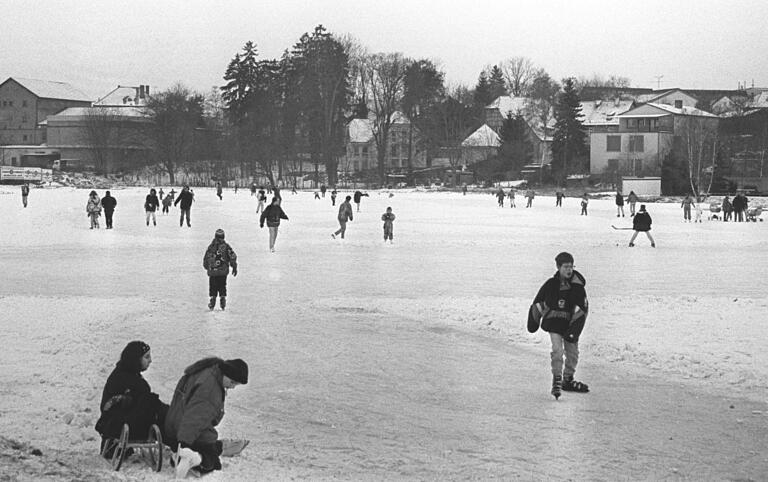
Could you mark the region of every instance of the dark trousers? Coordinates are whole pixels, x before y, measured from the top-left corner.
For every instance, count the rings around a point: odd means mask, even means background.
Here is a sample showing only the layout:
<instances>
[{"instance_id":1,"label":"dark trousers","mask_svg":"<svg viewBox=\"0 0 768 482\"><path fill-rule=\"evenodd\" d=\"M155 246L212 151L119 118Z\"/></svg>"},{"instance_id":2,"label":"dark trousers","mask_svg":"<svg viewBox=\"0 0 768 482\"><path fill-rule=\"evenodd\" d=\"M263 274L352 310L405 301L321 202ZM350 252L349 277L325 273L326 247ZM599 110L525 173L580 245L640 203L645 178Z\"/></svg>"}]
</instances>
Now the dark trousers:
<instances>
[{"instance_id":1,"label":"dark trousers","mask_svg":"<svg viewBox=\"0 0 768 482\"><path fill-rule=\"evenodd\" d=\"M187 225L191 227L190 220L190 209L181 209L180 218L180 226L183 226L184 219L186 216L186 219Z\"/></svg>"},{"instance_id":2,"label":"dark trousers","mask_svg":"<svg viewBox=\"0 0 768 482\"><path fill-rule=\"evenodd\" d=\"M222 276L209 276L209 296L214 297L218 296L223 297L227 297L227 290L226 286L227 278L227 274Z\"/></svg>"},{"instance_id":3,"label":"dark trousers","mask_svg":"<svg viewBox=\"0 0 768 482\"><path fill-rule=\"evenodd\" d=\"M109 229L111 229L113 225L113 210L106 210L105 208L104 212L105 216L106 226Z\"/></svg>"},{"instance_id":4,"label":"dark trousers","mask_svg":"<svg viewBox=\"0 0 768 482\"><path fill-rule=\"evenodd\" d=\"M562 207L562 198L558 197L556 200L556 207Z\"/></svg>"}]
</instances>

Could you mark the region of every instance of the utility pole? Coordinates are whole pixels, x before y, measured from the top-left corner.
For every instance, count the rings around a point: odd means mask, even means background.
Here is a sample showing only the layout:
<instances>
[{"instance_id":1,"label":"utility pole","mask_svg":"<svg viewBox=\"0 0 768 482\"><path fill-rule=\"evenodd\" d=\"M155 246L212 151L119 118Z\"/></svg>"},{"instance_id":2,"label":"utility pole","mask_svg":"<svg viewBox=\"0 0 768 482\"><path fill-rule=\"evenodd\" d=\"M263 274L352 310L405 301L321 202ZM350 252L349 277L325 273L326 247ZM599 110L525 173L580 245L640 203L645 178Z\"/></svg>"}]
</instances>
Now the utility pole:
<instances>
[{"instance_id":1,"label":"utility pole","mask_svg":"<svg viewBox=\"0 0 768 482\"><path fill-rule=\"evenodd\" d=\"M656 75L658 76L654 76L657 82L657 90L661 88L660 87L661 79L665 76L661 75Z\"/></svg>"}]
</instances>

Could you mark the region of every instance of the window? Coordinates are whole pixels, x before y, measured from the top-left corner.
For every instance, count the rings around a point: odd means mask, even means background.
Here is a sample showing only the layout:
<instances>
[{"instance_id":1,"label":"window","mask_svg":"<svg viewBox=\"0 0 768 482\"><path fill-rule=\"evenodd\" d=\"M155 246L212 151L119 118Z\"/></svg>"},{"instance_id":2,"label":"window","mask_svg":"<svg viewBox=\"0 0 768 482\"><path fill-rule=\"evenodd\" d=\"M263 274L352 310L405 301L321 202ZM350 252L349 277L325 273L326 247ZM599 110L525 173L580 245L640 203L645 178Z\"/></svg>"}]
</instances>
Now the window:
<instances>
[{"instance_id":1,"label":"window","mask_svg":"<svg viewBox=\"0 0 768 482\"><path fill-rule=\"evenodd\" d=\"M8 105L9 107L13 107L13 101L8 101Z\"/></svg>"},{"instance_id":2,"label":"window","mask_svg":"<svg viewBox=\"0 0 768 482\"><path fill-rule=\"evenodd\" d=\"M25 123L28 121L28 116L26 112L23 112L22 115L22 122Z\"/></svg>"},{"instance_id":3,"label":"window","mask_svg":"<svg viewBox=\"0 0 768 482\"><path fill-rule=\"evenodd\" d=\"M7 101L3 101L2 103L3 107L7 107Z\"/></svg>"},{"instance_id":4,"label":"window","mask_svg":"<svg viewBox=\"0 0 768 482\"><path fill-rule=\"evenodd\" d=\"M15 157L11 157L11 164L12 166L16 166L17 165L16 161L17 163L17 158Z\"/></svg>"},{"instance_id":5,"label":"window","mask_svg":"<svg viewBox=\"0 0 768 482\"><path fill-rule=\"evenodd\" d=\"M24 100L22 102L22 107L27 107L27 102L28 101Z\"/></svg>"},{"instance_id":6,"label":"window","mask_svg":"<svg viewBox=\"0 0 768 482\"><path fill-rule=\"evenodd\" d=\"M637 128L637 119L627 119L627 127L633 129Z\"/></svg>"},{"instance_id":7,"label":"window","mask_svg":"<svg viewBox=\"0 0 768 482\"><path fill-rule=\"evenodd\" d=\"M28 139L28 137L25 133L23 136L23 140L25 143Z\"/></svg>"},{"instance_id":8,"label":"window","mask_svg":"<svg viewBox=\"0 0 768 482\"><path fill-rule=\"evenodd\" d=\"M606 137L607 141L606 152L621 152L621 136L615 135L609 135Z\"/></svg>"},{"instance_id":9,"label":"window","mask_svg":"<svg viewBox=\"0 0 768 482\"><path fill-rule=\"evenodd\" d=\"M629 152L644 152L644 137L641 135L634 136L630 135L629 138Z\"/></svg>"},{"instance_id":10,"label":"window","mask_svg":"<svg viewBox=\"0 0 768 482\"><path fill-rule=\"evenodd\" d=\"M618 159L608 159L607 171L616 172L618 171L619 161Z\"/></svg>"},{"instance_id":11,"label":"window","mask_svg":"<svg viewBox=\"0 0 768 482\"><path fill-rule=\"evenodd\" d=\"M363 156L367 156L368 154L368 148L367 146L363 146L362 148L362 152Z\"/></svg>"},{"instance_id":12,"label":"window","mask_svg":"<svg viewBox=\"0 0 768 482\"><path fill-rule=\"evenodd\" d=\"M675 100L674 103L674 107L680 109L684 108L683 107L683 101L681 100Z\"/></svg>"},{"instance_id":13,"label":"window","mask_svg":"<svg viewBox=\"0 0 768 482\"><path fill-rule=\"evenodd\" d=\"M642 160L640 159L635 159L634 162L633 170L632 175L637 175L641 174L642 170Z\"/></svg>"}]
</instances>

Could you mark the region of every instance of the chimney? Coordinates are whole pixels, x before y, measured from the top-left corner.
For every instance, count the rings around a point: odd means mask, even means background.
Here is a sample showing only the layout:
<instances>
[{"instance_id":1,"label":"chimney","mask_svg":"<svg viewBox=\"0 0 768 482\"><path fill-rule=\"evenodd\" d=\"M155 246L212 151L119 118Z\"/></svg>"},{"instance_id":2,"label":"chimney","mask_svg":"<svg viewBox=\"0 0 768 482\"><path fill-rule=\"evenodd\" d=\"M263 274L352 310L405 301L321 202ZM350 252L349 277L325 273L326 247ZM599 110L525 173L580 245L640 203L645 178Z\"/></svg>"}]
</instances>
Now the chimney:
<instances>
[{"instance_id":1,"label":"chimney","mask_svg":"<svg viewBox=\"0 0 768 482\"><path fill-rule=\"evenodd\" d=\"M149 98L150 87L149 85L145 85L145 97Z\"/></svg>"}]
</instances>

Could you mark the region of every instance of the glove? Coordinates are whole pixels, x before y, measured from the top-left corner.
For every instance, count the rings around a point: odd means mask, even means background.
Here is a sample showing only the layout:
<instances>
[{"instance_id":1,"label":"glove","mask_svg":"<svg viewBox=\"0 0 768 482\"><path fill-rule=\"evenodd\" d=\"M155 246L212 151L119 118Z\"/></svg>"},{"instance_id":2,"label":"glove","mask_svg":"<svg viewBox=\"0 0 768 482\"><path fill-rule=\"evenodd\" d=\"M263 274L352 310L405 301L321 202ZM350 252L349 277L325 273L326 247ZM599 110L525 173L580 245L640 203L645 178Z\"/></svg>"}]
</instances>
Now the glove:
<instances>
[{"instance_id":1,"label":"glove","mask_svg":"<svg viewBox=\"0 0 768 482\"><path fill-rule=\"evenodd\" d=\"M238 272L237 268L233 268L232 273L233 277L236 277L238 273Z\"/></svg>"},{"instance_id":2,"label":"glove","mask_svg":"<svg viewBox=\"0 0 768 482\"><path fill-rule=\"evenodd\" d=\"M264 226L264 224L260 224L260 228L263 228Z\"/></svg>"},{"instance_id":3,"label":"glove","mask_svg":"<svg viewBox=\"0 0 768 482\"><path fill-rule=\"evenodd\" d=\"M529 333L534 333L539 330L540 324L540 319L533 314L533 306L529 310L527 324L527 329Z\"/></svg>"}]
</instances>

